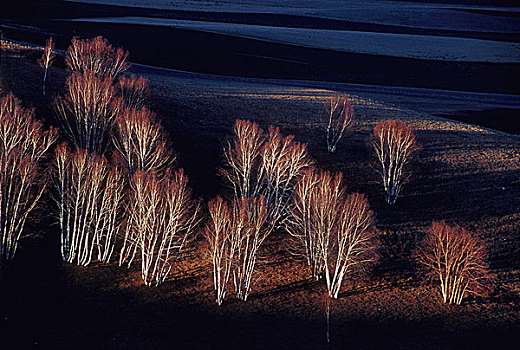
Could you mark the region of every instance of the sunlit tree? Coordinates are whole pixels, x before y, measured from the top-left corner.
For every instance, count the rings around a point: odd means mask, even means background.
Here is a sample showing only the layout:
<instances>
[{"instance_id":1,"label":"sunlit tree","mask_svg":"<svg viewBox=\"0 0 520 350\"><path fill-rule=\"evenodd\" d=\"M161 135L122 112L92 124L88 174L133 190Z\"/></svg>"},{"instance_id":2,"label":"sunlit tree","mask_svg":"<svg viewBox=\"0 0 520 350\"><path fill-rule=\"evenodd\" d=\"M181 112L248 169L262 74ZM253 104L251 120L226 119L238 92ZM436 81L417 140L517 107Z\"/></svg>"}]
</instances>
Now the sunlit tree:
<instances>
[{"instance_id":1,"label":"sunlit tree","mask_svg":"<svg viewBox=\"0 0 520 350\"><path fill-rule=\"evenodd\" d=\"M129 53L120 48L115 49L105 38L99 36L95 38L82 40L76 37L73 38L67 52L65 59L67 66L71 71L83 73L90 72L103 79L108 78L112 80L128 69L127 59Z\"/></svg>"},{"instance_id":2,"label":"sunlit tree","mask_svg":"<svg viewBox=\"0 0 520 350\"><path fill-rule=\"evenodd\" d=\"M408 179L409 173L406 172L406 166L414 152L418 150L419 147L412 129L412 126L398 120L383 120L376 125L372 134L370 141L376 153L379 164L379 171L384 187L387 203L394 204L400 193L403 185Z\"/></svg>"},{"instance_id":3,"label":"sunlit tree","mask_svg":"<svg viewBox=\"0 0 520 350\"><path fill-rule=\"evenodd\" d=\"M119 111L118 104L114 103L114 89L110 79L104 79L97 76L91 71L87 71L83 73L75 72L67 78L66 85L66 93L64 97L59 97L56 101L56 108L58 117L70 141L76 148L84 150L89 154L94 153L103 154L106 148L112 126L116 116Z\"/></svg>"},{"instance_id":4,"label":"sunlit tree","mask_svg":"<svg viewBox=\"0 0 520 350\"><path fill-rule=\"evenodd\" d=\"M121 214L123 198L124 183L121 171L117 168L109 165L105 158L94 154L88 155L86 151L81 150L69 151L65 143L56 149L56 162L55 185L57 192L56 198L61 235L61 252L64 261L85 266L95 257L102 262L108 262L113 252L116 238L121 228Z\"/></svg>"},{"instance_id":5,"label":"sunlit tree","mask_svg":"<svg viewBox=\"0 0 520 350\"><path fill-rule=\"evenodd\" d=\"M52 65L55 56L54 47L54 43L52 37L50 37L47 41L43 51L42 57L38 61L40 65L44 70L43 85L43 94L45 97L46 91L46 87L45 89L46 83L47 75L49 67Z\"/></svg>"},{"instance_id":6,"label":"sunlit tree","mask_svg":"<svg viewBox=\"0 0 520 350\"><path fill-rule=\"evenodd\" d=\"M48 150L55 141L57 135L55 129L44 131L42 124L34 118L34 110L22 108L19 100L10 94L0 99L0 255L3 263L13 259L28 216L39 200L46 186L42 174L42 163Z\"/></svg>"},{"instance_id":7,"label":"sunlit tree","mask_svg":"<svg viewBox=\"0 0 520 350\"><path fill-rule=\"evenodd\" d=\"M141 273L144 283L149 286L156 286L162 283L167 277L173 265L182 255L188 242L194 235L199 216L200 206L191 199L191 191L188 187L188 179L181 169L172 173L168 171L165 176L158 176L153 172L136 171L131 184L129 214L122 253L122 261L127 261L129 266L138 255L141 265Z\"/></svg>"},{"instance_id":8,"label":"sunlit tree","mask_svg":"<svg viewBox=\"0 0 520 350\"><path fill-rule=\"evenodd\" d=\"M142 77L138 77L131 75L130 77L124 76L120 77L116 86L118 94L123 98L124 104L127 108L131 108L140 109L144 107L147 107L150 93L149 88L149 80Z\"/></svg>"},{"instance_id":9,"label":"sunlit tree","mask_svg":"<svg viewBox=\"0 0 520 350\"><path fill-rule=\"evenodd\" d=\"M466 294L483 295L488 291L490 276L487 263L487 254L485 246L477 237L459 226L451 226L442 221L440 222L433 222L418 250L418 259L428 270L431 277L439 281L441 294L444 302L451 304L460 304Z\"/></svg>"},{"instance_id":10,"label":"sunlit tree","mask_svg":"<svg viewBox=\"0 0 520 350\"><path fill-rule=\"evenodd\" d=\"M123 162L128 170L129 177L130 179L137 170L146 171L151 170L162 173L174 162L175 158L167 146L167 138L166 133L153 112L144 107L140 109L130 108L123 108L117 116L114 124L112 137L114 145L119 157Z\"/></svg>"},{"instance_id":11,"label":"sunlit tree","mask_svg":"<svg viewBox=\"0 0 520 350\"><path fill-rule=\"evenodd\" d=\"M246 300L250 293L260 247L273 229L268 220L264 196L248 198L244 197L234 200L230 208L220 196L208 203L210 218L205 231L212 263L214 284L217 296L216 301L220 306L226 294L230 277L232 276L236 295L239 300Z\"/></svg>"},{"instance_id":12,"label":"sunlit tree","mask_svg":"<svg viewBox=\"0 0 520 350\"><path fill-rule=\"evenodd\" d=\"M305 145L294 141L294 136L281 136L278 128L270 127L267 134L255 123L243 120L237 120L234 127L234 139L225 149L225 166L223 173L234 189L235 199L255 197L261 195L265 197L268 214L268 220L277 225L281 225L287 213L287 206L290 200L297 178L303 170L313 163L307 152Z\"/></svg>"},{"instance_id":13,"label":"sunlit tree","mask_svg":"<svg viewBox=\"0 0 520 350\"><path fill-rule=\"evenodd\" d=\"M216 301L218 305L221 305L226 295L228 287L228 282L232 272L235 255L239 241L235 239L236 226L238 222L234 218L234 208L231 208L220 196L208 202L208 209L210 217L205 230L205 234L208 246L208 252L210 257L213 270L213 281L216 294Z\"/></svg>"},{"instance_id":14,"label":"sunlit tree","mask_svg":"<svg viewBox=\"0 0 520 350\"><path fill-rule=\"evenodd\" d=\"M335 152L338 143L341 139L346 131L352 126L354 117L354 109L347 96L333 95L324 102L325 110L325 115L323 119L323 124L326 130L327 150L332 153Z\"/></svg>"},{"instance_id":15,"label":"sunlit tree","mask_svg":"<svg viewBox=\"0 0 520 350\"><path fill-rule=\"evenodd\" d=\"M299 242L312 274L316 278L323 276L326 280L329 296L337 299L344 277L358 268L362 267L375 258L374 243L374 232L371 228L373 223L373 215L365 196L359 193L345 194L342 184L342 173L333 175L328 171L307 170L300 180L295 192L292 210L290 232Z\"/></svg>"}]
</instances>

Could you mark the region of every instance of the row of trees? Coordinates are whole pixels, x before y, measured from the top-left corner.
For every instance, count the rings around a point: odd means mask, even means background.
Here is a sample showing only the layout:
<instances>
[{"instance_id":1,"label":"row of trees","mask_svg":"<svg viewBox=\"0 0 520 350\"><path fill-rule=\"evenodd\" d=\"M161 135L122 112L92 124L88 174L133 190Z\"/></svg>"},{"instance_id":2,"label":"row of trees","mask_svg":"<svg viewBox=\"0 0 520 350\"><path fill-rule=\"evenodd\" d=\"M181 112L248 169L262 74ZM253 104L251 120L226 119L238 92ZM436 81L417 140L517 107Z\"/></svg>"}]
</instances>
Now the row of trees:
<instances>
[{"instance_id":1,"label":"row of trees","mask_svg":"<svg viewBox=\"0 0 520 350\"><path fill-rule=\"evenodd\" d=\"M105 39L99 37L91 40L74 39L67 52L66 62L71 74L66 82L66 93L55 102L60 127L69 143L56 147L53 177L60 227L62 256L65 261L87 266L94 259L108 263L116 250L120 265L140 261L143 282L150 286L162 283L193 237L200 218L201 204L192 199L187 178L182 170L172 170L175 160L164 129L147 106L148 80L141 78L120 76L127 68L128 53L112 47ZM233 130L233 138L225 148L222 175L234 192L228 199L218 197L208 202L208 220L204 231L211 259L217 304L223 303L231 278L237 298L246 300L251 291L256 265L263 243L274 230L287 231L292 240L291 251L304 257L314 278L326 280L329 298L337 298L345 276L375 260L377 236L367 198L363 194L346 192L341 173L333 173L316 168L304 144L295 141L293 136L282 136L278 128L269 127L267 132L251 121L237 120ZM37 181L45 154L58 137L55 130L44 131L40 123L34 120L34 112L23 108L11 94L0 100L0 157L1 162L0 193L1 254L4 260L12 259L27 217L41 195L46 183ZM449 226L442 222L433 224L419 250L419 259L440 281L444 302L460 303L466 293L480 294L488 277L483 244L463 229ZM418 147L411 126L399 121L382 121L375 128L370 141L376 153L388 203L394 203L406 178L405 165ZM328 149L332 152L348 127L352 125L353 109L346 97L333 96L327 103L328 118L327 139ZM53 55L52 47L44 52L42 62Z\"/></svg>"}]
</instances>

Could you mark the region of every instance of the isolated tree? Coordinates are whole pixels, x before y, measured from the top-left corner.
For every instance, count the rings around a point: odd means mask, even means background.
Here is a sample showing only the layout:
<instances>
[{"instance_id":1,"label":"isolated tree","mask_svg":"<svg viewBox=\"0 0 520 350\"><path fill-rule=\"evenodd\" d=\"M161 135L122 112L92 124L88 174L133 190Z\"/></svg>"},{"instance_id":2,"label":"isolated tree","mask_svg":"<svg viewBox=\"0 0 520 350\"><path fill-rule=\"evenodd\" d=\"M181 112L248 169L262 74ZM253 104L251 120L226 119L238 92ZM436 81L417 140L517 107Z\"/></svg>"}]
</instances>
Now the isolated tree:
<instances>
[{"instance_id":1,"label":"isolated tree","mask_svg":"<svg viewBox=\"0 0 520 350\"><path fill-rule=\"evenodd\" d=\"M99 36L95 38L82 40L76 37L73 38L67 52L65 60L67 66L71 71L83 73L90 72L102 79L108 78L114 80L117 76L128 69L127 59L129 53L120 48L115 49L105 38Z\"/></svg>"},{"instance_id":2,"label":"isolated tree","mask_svg":"<svg viewBox=\"0 0 520 350\"><path fill-rule=\"evenodd\" d=\"M158 176L153 172L146 172L138 170L135 174L131 183L129 215L122 252L123 260L131 264L136 255L140 257L142 279L147 286L156 286L164 282L176 260L182 255L187 243L194 233L198 219L200 208L191 198L191 192L187 185L188 181L181 168L173 173L167 172L166 176Z\"/></svg>"},{"instance_id":3,"label":"isolated tree","mask_svg":"<svg viewBox=\"0 0 520 350\"><path fill-rule=\"evenodd\" d=\"M59 97L56 101L56 109L58 117L63 126L70 141L76 148L85 150L89 154L93 153L102 154L104 153L106 146L115 117L118 113L119 104L114 103L114 89L110 79L104 79L97 76L91 71L87 71L83 73L75 72L67 78L66 85L66 93L65 97Z\"/></svg>"},{"instance_id":4,"label":"isolated tree","mask_svg":"<svg viewBox=\"0 0 520 350\"><path fill-rule=\"evenodd\" d=\"M347 95L342 96L338 95L333 95L324 102L325 110L325 115L322 122L326 130L327 150L332 153L335 152L338 143L344 135L345 131L352 126L354 117L354 110L352 105L349 100Z\"/></svg>"},{"instance_id":5,"label":"isolated tree","mask_svg":"<svg viewBox=\"0 0 520 350\"><path fill-rule=\"evenodd\" d=\"M419 262L427 268L431 277L439 281L442 298L445 303L453 304L460 304L466 294L483 295L487 292L490 275L486 261L487 255L485 245L473 234L458 226L450 226L443 221L432 223L423 241L419 246L417 255Z\"/></svg>"},{"instance_id":6,"label":"isolated tree","mask_svg":"<svg viewBox=\"0 0 520 350\"><path fill-rule=\"evenodd\" d=\"M151 170L162 173L176 160L167 146L167 137L165 132L161 125L156 119L156 115L145 107L140 109L130 108L125 108L117 115L113 130L113 143L118 153L118 157L121 159L128 171L129 177L131 179L137 170L146 171Z\"/></svg>"},{"instance_id":7,"label":"isolated tree","mask_svg":"<svg viewBox=\"0 0 520 350\"><path fill-rule=\"evenodd\" d=\"M371 228L373 221L373 215L369 207L368 201L364 195L357 193L346 195L342 187L342 173L333 175L326 171L307 170L300 180L295 192L291 218L290 233L299 240L314 277L324 276L327 284L328 293L331 298L337 298L343 280L346 275L363 266L374 259L374 234Z\"/></svg>"},{"instance_id":8,"label":"isolated tree","mask_svg":"<svg viewBox=\"0 0 520 350\"><path fill-rule=\"evenodd\" d=\"M118 94L123 98L124 104L127 108L131 108L140 109L144 107L147 107L150 93L149 88L149 80L145 78L132 75L129 77L123 75L119 79L117 85L116 84Z\"/></svg>"},{"instance_id":9,"label":"isolated tree","mask_svg":"<svg viewBox=\"0 0 520 350\"><path fill-rule=\"evenodd\" d=\"M57 192L58 215L61 234L61 252L64 261L85 266L91 262L95 253L97 253L97 259L102 262L108 262L114 249L115 241L121 227L120 213L122 208L124 183L121 171L115 167L111 167L105 158L94 154L88 155L86 151L80 150L73 152L68 150L66 144L61 144L56 151L56 168L55 185Z\"/></svg>"},{"instance_id":10,"label":"isolated tree","mask_svg":"<svg viewBox=\"0 0 520 350\"><path fill-rule=\"evenodd\" d=\"M235 199L255 197L261 195L265 197L269 221L277 225L281 225L287 213L287 206L290 200L297 178L305 168L313 163L307 153L306 146L294 141L294 136L281 137L278 128L270 127L267 134L255 123L243 120L237 120L234 127L234 139L225 149L225 166L223 173L234 189Z\"/></svg>"},{"instance_id":11,"label":"isolated tree","mask_svg":"<svg viewBox=\"0 0 520 350\"><path fill-rule=\"evenodd\" d=\"M10 94L0 99L0 255L3 263L13 259L28 216L39 200L46 186L42 178L42 163L49 147L55 142L57 135L55 129L44 131L41 123L34 118L34 110L22 108L19 100Z\"/></svg>"},{"instance_id":12,"label":"isolated tree","mask_svg":"<svg viewBox=\"0 0 520 350\"><path fill-rule=\"evenodd\" d=\"M52 37L50 37L47 41L43 51L42 57L38 61L40 65L44 70L43 85L43 94L45 97L46 91L45 87L48 70L48 69L52 64L55 56L54 49L54 43Z\"/></svg>"},{"instance_id":13,"label":"isolated tree","mask_svg":"<svg viewBox=\"0 0 520 350\"><path fill-rule=\"evenodd\" d=\"M412 130L412 126L398 120L383 120L376 125L370 139L370 141L376 153L379 164L379 172L383 182L387 203L394 204L401 191L403 185L408 179L408 173L406 173L406 166L414 152L418 150L418 144Z\"/></svg>"}]
</instances>

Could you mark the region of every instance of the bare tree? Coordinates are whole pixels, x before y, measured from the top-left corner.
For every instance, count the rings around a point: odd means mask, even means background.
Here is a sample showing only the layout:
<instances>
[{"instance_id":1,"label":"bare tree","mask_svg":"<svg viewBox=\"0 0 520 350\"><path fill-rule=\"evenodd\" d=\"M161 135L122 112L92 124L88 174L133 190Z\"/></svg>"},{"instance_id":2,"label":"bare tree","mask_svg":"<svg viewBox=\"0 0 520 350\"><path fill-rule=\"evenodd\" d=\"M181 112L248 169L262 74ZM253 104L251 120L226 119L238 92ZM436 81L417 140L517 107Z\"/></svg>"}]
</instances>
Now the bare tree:
<instances>
[{"instance_id":1,"label":"bare tree","mask_svg":"<svg viewBox=\"0 0 520 350\"><path fill-rule=\"evenodd\" d=\"M55 142L57 135L54 128L44 132L41 122L34 119L34 110L22 108L19 100L10 94L0 99L0 255L3 262L8 262L14 258L18 243L24 229L25 223L31 211L36 205L46 186L44 181L41 181L41 164L50 146Z\"/></svg>"},{"instance_id":2,"label":"bare tree","mask_svg":"<svg viewBox=\"0 0 520 350\"><path fill-rule=\"evenodd\" d=\"M227 276L231 267L238 299L246 300L250 291L259 248L275 227L284 225L288 212L288 206L297 178L312 162L307 153L306 146L294 141L294 136L281 137L278 128L270 127L267 134L255 123L243 120L237 120L234 127L234 137L225 150L226 167L221 171L234 188L234 199L232 209L228 215L231 221L226 240L219 233L218 228L222 229L223 216L218 215L213 211L225 205L218 199L211 203L210 212L213 222L207 226L213 228L207 232L211 255L214 257L214 279L217 291L217 303L221 303L225 293L220 293L227 285L227 277L223 278L218 276ZM223 251L227 252L227 256L217 259Z\"/></svg>"},{"instance_id":3,"label":"bare tree","mask_svg":"<svg viewBox=\"0 0 520 350\"><path fill-rule=\"evenodd\" d=\"M208 207L210 218L205 230L206 239L208 243L209 252L213 269L213 280L216 293L216 301L218 305L221 305L226 295L229 280L233 267L237 246L240 241L236 239L237 225L238 221L235 220L236 208L230 208L227 204L221 197L218 197L208 203Z\"/></svg>"},{"instance_id":4,"label":"bare tree","mask_svg":"<svg viewBox=\"0 0 520 350\"><path fill-rule=\"evenodd\" d=\"M58 98L56 102L56 107L58 118L61 121L70 140L78 149L86 150L88 154L94 153L103 154L106 146L107 140L115 118L118 113L118 104L114 104L114 89L110 79L104 79L97 77L92 71L86 71L85 73L75 72L68 78L66 84L67 92L64 98Z\"/></svg>"},{"instance_id":5,"label":"bare tree","mask_svg":"<svg viewBox=\"0 0 520 350\"><path fill-rule=\"evenodd\" d=\"M239 300L246 301L251 289L251 283L256 264L259 248L271 232L274 227L268 223L268 215L264 196L247 198L243 197L235 201L234 206L234 214L235 226L231 236L236 245L233 274L236 295Z\"/></svg>"},{"instance_id":6,"label":"bare tree","mask_svg":"<svg viewBox=\"0 0 520 350\"><path fill-rule=\"evenodd\" d=\"M324 276L326 280L329 296L333 298L337 298L344 276L374 259L374 248L372 226L373 218L366 196L356 193L346 195L342 187L342 173L334 175L326 171L314 171L308 170L301 178L295 193L290 233L300 241L304 252L314 277Z\"/></svg>"},{"instance_id":7,"label":"bare tree","mask_svg":"<svg viewBox=\"0 0 520 350\"><path fill-rule=\"evenodd\" d=\"M261 151L260 190L259 194L265 196L268 213L268 220L274 224L279 225L283 225L288 213L288 207L297 179L303 172L307 168L313 164L313 160L308 156L307 152L306 145L294 141L294 136L290 135L285 137L281 136L278 128L271 127L270 125L266 140Z\"/></svg>"},{"instance_id":8,"label":"bare tree","mask_svg":"<svg viewBox=\"0 0 520 350\"><path fill-rule=\"evenodd\" d=\"M55 56L54 49L54 43L52 37L50 37L47 41L43 51L42 57L40 58L39 63L42 68L44 68L43 87L43 94L45 97L46 91L45 87L48 70L48 69L52 64Z\"/></svg>"},{"instance_id":9,"label":"bare tree","mask_svg":"<svg viewBox=\"0 0 520 350\"><path fill-rule=\"evenodd\" d=\"M161 284L168 275L174 263L181 255L188 241L192 237L197 223L200 207L191 200L191 192L187 186L188 180L181 169L171 174L167 172L166 176L158 176L152 172L136 171L131 186L131 195L128 226L122 253L131 265L136 254L140 256L142 280L148 286Z\"/></svg>"},{"instance_id":10,"label":"bare tree","mask_svg":"<svg viewBox=\"0 0 520 350\"><path fill-rule=\"evenodd\" d=\"M326 129L327 143L327 150L332 153L335 152L337 145L343 136L345 131L351 127L354 119L354 110L349 100L347 95L342 96L338 95L333 95L324 102L325 110L325 118L323 119L323 123Z\"/></svg>"},{"instance_id":11,"label":"bare tree","mask_svg":"<svg viewBox=\"0 0 520 350\"><path fill-rule=\"evenodd\" d=\"M67 262L85 266L91 262L95 250L99 261L108 262L114 249L115 239L119 232L121 224L120 213L123 196L123 188L124 184L121 172L116 168L111 169L104 157L93 154L89 156L86 151L80 150L71 153L63 143L56 149L56 173L55 184L57 191L58 216L60 224L61 236L61 249L63 260Z\"/></svg>"},{"instance_id":12,"label":"bare tree","mask_svg":"<svg viewBox=\"0 0 520 350\"><path fill-rule=\"evenodd\" d=\"M291 252L304 256L314 278L318 279L322 276L324 268L324 263L318 243L318 230L315 229L315 211L316 189L321 176L315 168L309 168L304 171L302 176L300 177L294 192L293 199L289 221L288 230L292 237L297 239L290 246Z\"/></svg>"},{"instance_id":13,"label":"bare tree","mask_svg":"<svg viewBox=\"0 0 520 350\"><path fill-rule=\"evenodd\" d=\"M114 79L120 74L128 69L127 59L129 53L120 48L115 49L105 38L99 36L95 38L82 40L76 37L72 39L71 44L68 49L65 61L68 67L71 71L84 73L91 72L103 79L107 78Z\"/></svg>"},{"instance_id":14,"label":"bare tree","mask_svg":"<svg viewBox=\"0 0 520 350\"><path fill-rule=\"evenodd\" d=\"M226 167L222 172L232 185L234 189L235 198L250 197L260 192L262 172L260 165L262 147L265 141L265 135L262 129L255 123L244 120L236 120L234 127L234 137L232 143L229 143L224 153L226 162Z\"/></svg>"},{"instance_id":15,"label":"bare tree","mask_svg":"<svg viewBox=\"0 0 520 350\"><path fill-rule=\"evenodd\" d=\"M370 141L376 153L379 163L379 172L381 176L385 190L387 203L394 204L401 191L403 184L409 179L405 167L414 152L418 150L418 144L412 130L412 126L398 120L384 120L379 123L375 127L372 135Z\"/></svg>"},{"instance_id":16,"label":"bare tree","mask_svg":"<svg viewBox=\"0 0 520 350\"><path fill-rule=\"evenodd\" d=\"M124 108L116 118L112 140L119 156L128 170L129 178L132 178L134 173L138 170L145 171L151 170L162 173L173 163L175 159L171 152L167 147L167 139L166 134L161 125L156 119L155 114L149 110L143 107L142 109L134 109Z\"/></svg>"},{"instance_id":17,"label":"bare tree","mask_svg":"<svg viewBox=\"0 0 520 350\"><path fill-rule=\"evenodd\" d=\"M234 200L231 209L220 196L209 202L210 220L206 227L205 233L209 248L209 252L212 260L214 284L217 296L216 301L220 306L226 294L229 280L232 274L237 298L245 301L250 293L259 250L261 246L273 229L268 220L264 196L244 198Z\"/></svg>"},{"instance_id":18,"label":"bare tree","mask_svg":"<svg viewBox=\"0 0 520 350\"><path fill-rule=\"evenodd\" d=\"M443 302L451 304L460 304L466 294L484 295L488 290L490 275L487 265L487 254L484 244L474 235L459 226L449 226L443 221L433 222L418 250L418 261L428 269L431 276L439 281Z\"/></svg>"},{"instance_id":19,"label":"bare tree","mask_svg":"<svg viewBox=\"0 0 520 350\"><path fill-rule=\"evenodd\" d=\"M117 88L118 92L122 98L126 107L131 108L140 109L147 106L150 92L149 89L149 80L142 77L137 77L133 75L129 77L125 76L121 76L118 81Z\"/></svg>"},{"instance_id":20,"label":"bare tree","mask_svg":"<svg viewBox=\"0 0 520 350\"><path fill-rule=\"evenodd\" d=\"M255 123L243 120L237 120L234 127L234 135L233 142L228 145L225 151L226 166L223 173L234 188L235 199L248 198L261 195L265 197L269 221L277 225L282 224L287 213L287 209L297 177L301 174L304 169L313 163L307 153L306 146L294 141L294 136L281 137L278 128L270 127L267 134Z\"/></svg>"}]
</instances>

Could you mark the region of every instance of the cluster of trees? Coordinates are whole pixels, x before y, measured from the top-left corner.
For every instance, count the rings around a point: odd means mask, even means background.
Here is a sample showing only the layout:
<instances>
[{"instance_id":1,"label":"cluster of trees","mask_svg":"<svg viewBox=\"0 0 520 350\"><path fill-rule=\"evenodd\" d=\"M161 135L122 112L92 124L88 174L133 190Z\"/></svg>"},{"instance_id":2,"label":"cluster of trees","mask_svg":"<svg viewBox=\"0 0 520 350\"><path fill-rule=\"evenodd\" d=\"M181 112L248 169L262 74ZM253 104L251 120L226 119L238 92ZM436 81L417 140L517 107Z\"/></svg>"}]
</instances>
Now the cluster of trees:
<instances>
[{"instance_id":1,"label":"cluster of trees","mask_svg":"<svg viewBox=\"0 0 520 350\"><path fill-rule=\"evenodd\" d=\"M125 264L129 266L137 258L141 263L142 279L146 285L158 285L163 282L194 233L199 220L200 204L192 200L187 178L182 169L172 170L175 158L168 146L167 135L153 113L148 107L149 85L147 79L121 75L128 67L127 59L128 53L121 49L113 48L102 36L89 40L73 39L66 53L65 61L70 74L66 81L66 94L56 99L55 106L60 128L67 141L56 148L54 172L53 176L61 235L61 250L64 261L86 266L94 260L109 262L114 252L118 252L120 265Z\"/></svg>"},{"instance_id":2,"label":"cluster of trees","mask_svg":"<svg viewBox=\"0 0 520 350\"><path fill-rule=\"evenodd\" d=\"M149 83L145 78L121 75L128 69L128 53L99 37L89 40L74 38L66 53L65 62L70 72L64 95L57 98L54 103L60 130L66 141L56 147L52 175L61 239L61 252L64 261L86 266L94 260L106 263L116 254L120 265L140 262L143 282L147 285L158 285L165 281L172 267L192 241L201 218L201 203L192 199L187 177L181 169L174 169L175 157L169 146L166 132L149 107ZM247 300L252 288L258 259L263 244L274 230L287 231L292 251L304 258L313 278L325 280L329 299L337 298L345 277L376 259L377 231L374 226L374 215L364 194L346 192L342 174L319 169L308 154L306 145L295 141L294 136L283 136L278 128L271 126L266 131L251 121L237 120L233 129L233 137L224 150L223 178L232 189L232 195L210 199L204 234L212 267L216 301L219 305L224 301L231 279L237 299ZM46 187L45 177L41 176L44 161L59 136L55 128L45 130L34 117L34 110L24 109L15 97L8 95L0 99L0 220L1 230L0 253L3 261L12 260L27 218ZM418 249L417 258L440 283L443 300L447 303L460 303L467 293L482 294L489 278L484 244L460 227L434 221ZM370 138L388 203L395 203L408 177L407 166L419 147L411 126L399 120L384 120L376 125ZM345 133L353 124L354 110L347 96L336 95L326 100L324 124L328 151L334 152ZM40 61L44 69L43 94L48 70L55 53L50 39Z\"/></svg>"},{"instance_id":3,"label":"cluster of trees","mask_svg":"<svg viewBox=\"0 0 520 350\"><path fill-rule=\"evenodd\" d=\"M49 149L58 137L55 129L45 130L41 122L37 120L33 109L22 108L20 101L11 94L0 98L0 255L2 264L7 263L14 258L19 241L27 219L41 197L46 186L46 182L42 174L42 168Z\"/></svg>"}]
</instances>

